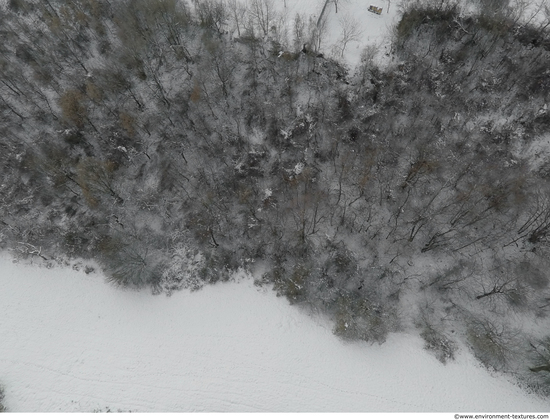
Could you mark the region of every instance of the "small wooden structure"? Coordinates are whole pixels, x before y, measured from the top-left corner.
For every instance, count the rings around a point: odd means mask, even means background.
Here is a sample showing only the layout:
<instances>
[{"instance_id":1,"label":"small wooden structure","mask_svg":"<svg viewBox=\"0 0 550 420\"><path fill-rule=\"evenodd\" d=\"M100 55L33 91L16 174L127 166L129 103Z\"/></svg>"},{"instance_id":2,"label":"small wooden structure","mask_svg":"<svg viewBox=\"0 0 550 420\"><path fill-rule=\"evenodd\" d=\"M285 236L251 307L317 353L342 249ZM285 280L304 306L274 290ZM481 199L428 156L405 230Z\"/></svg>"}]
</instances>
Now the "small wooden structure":
<instances>
[{"instance_id":1,"label":"small wooden structure","mask_svg":"<svg viewBox=\"0 0 550 420\"><path fill-rule=\"evenodd\" d=\"M381 15L382 11L382 8L377 7L372 5L371 4L368 10L369 11L376 14Z\"/></svg>"}]
</instances>

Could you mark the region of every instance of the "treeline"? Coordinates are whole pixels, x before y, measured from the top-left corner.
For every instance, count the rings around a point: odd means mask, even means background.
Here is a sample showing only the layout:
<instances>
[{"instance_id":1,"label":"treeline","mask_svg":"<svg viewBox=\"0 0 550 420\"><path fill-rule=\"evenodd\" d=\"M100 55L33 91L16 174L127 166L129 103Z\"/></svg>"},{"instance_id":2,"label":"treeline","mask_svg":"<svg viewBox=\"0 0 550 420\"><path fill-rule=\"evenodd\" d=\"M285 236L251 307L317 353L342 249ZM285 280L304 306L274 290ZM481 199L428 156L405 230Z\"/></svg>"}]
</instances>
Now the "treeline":
<instances>
[{"instance_id":1,"label":"treeline","mask_svg":"<svg viewBox=\"0 0 550 420\"><path fill-rule=\"evenodd\" d=\"M6 411L6 407L3 404L4 399L5 395L5 393L4 389L2 385L0 385L0 413L1 413Z\"/></svg>"},{"instance_id":2,"label":"treeline","mask_svg":"<svg viewBox=\"0 0 550 420\"><path fill-rule=\"evenodd\" d=\"M286 22L270 2L144 0L108 2L77 0L72 2L11 0L0 15L0 121L1 127L0 244L22 258L33 256L47 261L78 257L97 259L113 283L167 293L229 278L236 269L244 268L293 302L322 309L334 319L336 335L382 343L390 332L415 326L442 363L453 358L459 342L466 343L487 367L512 372L536 390L548 393L550 377L548 243L550 232L549 149L550 37L547 23L523 24L501 1L477 15L463 16L456 3L409 3L393 35L393 65L378 67L370 49L354 74L318 51L321 30L304 16Z\"/></svg>"}]
</instances>

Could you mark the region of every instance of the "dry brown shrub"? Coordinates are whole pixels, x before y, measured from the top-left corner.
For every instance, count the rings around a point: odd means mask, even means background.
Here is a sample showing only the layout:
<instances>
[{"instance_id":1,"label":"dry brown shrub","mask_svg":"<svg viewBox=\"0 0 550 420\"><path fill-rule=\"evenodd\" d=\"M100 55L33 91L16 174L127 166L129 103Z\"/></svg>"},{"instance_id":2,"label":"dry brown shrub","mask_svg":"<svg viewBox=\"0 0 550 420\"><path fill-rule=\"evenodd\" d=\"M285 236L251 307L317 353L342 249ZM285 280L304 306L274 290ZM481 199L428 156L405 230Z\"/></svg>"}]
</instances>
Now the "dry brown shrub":
<instances>
[{"instance_id":1,"label":"dry brown shrub","mask_svg":"<svg viewBox=\"0 0 550 420\"><path fill-rule=\"evenodd\" d=\"M83 103L84 101L84 95L79 90L73 89L69 89L57 100L62 111L63 117L67 122L79 128L82 128L86 119L86 108Z\"/></svg>"}]
</instances>

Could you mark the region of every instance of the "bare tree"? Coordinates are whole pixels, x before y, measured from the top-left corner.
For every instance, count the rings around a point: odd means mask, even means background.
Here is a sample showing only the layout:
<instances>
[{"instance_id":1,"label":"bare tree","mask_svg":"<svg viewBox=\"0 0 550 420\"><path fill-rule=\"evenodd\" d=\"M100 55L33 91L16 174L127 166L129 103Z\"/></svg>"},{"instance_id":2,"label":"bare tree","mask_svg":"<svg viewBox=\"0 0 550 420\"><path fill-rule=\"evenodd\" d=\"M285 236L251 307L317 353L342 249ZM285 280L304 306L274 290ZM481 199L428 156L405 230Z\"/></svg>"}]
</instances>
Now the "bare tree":
<instances>
[{"instance_id":1,"label":"bare tree","mask_svg":"<svg viewBox=\"0 0 550 420\"><path fill-rule=\"evenodd\" d=\"M550 372L550 335L541 340L537 344L530 343L532 350L533 356L533 361L536 366L534 367L529 367L530 371L535 373L542 372Z\"/></svg>"},{"instance_id":2,"label":"bare tree","mask_svg":"<svg viewBox=\"0 0 550 420\"><path fill-rule=\"evenodd\" d=\"M347 0L331 0L334 2L335 6L335 12L338 13L338 7L341 2L343 2L347 3L349 1Z\"/></svg>"},{"instance_id":3,"label":"bare tree","mask_svg":"<svg viewBox=\"0 0 550 420\"><path fill-rule=\"evenodd\" d=\"M88 158L80 161L77 168L77 184L81 187L84 197L92 209L98 205L101 197L106 195L119 204L124 201L115 190L113 176L115 164L112 162L102 162L92 158Z\"/></svg>"},{"instance_id":4,"label":"bare tree","mask_svg":"<svg viewBox=\"0 0 550 420\"><path fill-rule=\"evenodd\" d=\"M253 19L255 24L259 29L263 36L267 37L272 26L273 21L276 19L276 13L274 4L274 0L253 0L250 5L249 9L249 13Z\"/></svg>"},{"instance_id":5,"label":"bare tree","mask_svg":"<svg viewBox=\"0 0 550 420\"><path fill-rule=\"evenodd\" d=\"M237 31L237 35L240 39L241 35L241 29L243 25L243 21L246 11L246 7L238 0L227 0L227 4L229 12L229 18Z\"/></svg>"},{"instance_id":6,"label":"bare tree","mask_svg":"<svg viewBox=\"0 0 550 420\"><path fill-rule=\"evenodd\" d=\"M316 25L312 25L310 21L310 45L314 51L320 51L322 43L326 35L327 31L327 19L326 15L322 15L317 21Z\"/></svg>"},{"instance_id":7,"label":"bare tree","mask_svg":"<svg viewBox=\"0 0 550 420\"><path fill-rule=\"evenodd\" d=\"M321 12L319 17L317 21L317 27L319 27L321 22L325 16L326 9L328 5L330 2L330 0L326 0L324 4Z\"/></svg>"},{"instance_id":8,"label":"bare tree","mask_svg":"<svg viewBox=\"0 0 550 420\"><path fill-rule=\"evenodd\" d=\"M541 11L544 12L545 0L541 0L535 3L527 0L513 0L512 10L515 15L514 19L514 23L517 23L519 21L523 21L521 26L524 27L530 24L537 16ZM534 8L534 9L528 13L528 9L532 3Z\"/></svg>"},{"instance_id":9,"label":"bare tree","mask_svg":"<svg viewBox=\"0 0 550 420\"><path fill-rule=\"evenodd\" d=\"M4 389L0 384L0 413L6 411L6 408L2 403L5 395L4 390Z\"/></svg>"},{"instance_id":10,"label":"bare tree","mask_svg":"<svg viewBox=\"0 0 550 420\"><path fill-rule=\"evenodd\" d=\"M540 28L543 32L550 24L550 5L546 4L544 7L544 12L545 18L543 22L541 23Z\"/></svg>"},{"instance_id":11,"label":"bare tree","mask_svg":"<svg viewBox=\"0 0 550 420\"><path fill-rule=\"evenodd\" d=\"M358 41L363 32L361 28L360 22L352 16L348 14L343 17L339 20L342 28L341 37L339 41L341 51L340 53L342 57L349 42Z\"/></svg>"},{"instance_id":12,"label":"bare tree","mask_svg":"<svg viewBox=\"0 0 550 420\"><path fill-rule=\"evenodd\" d=\"M221 33L224 26L229 18L225 2L218 0L202 0L200 1L194 0L195 5L195 9L198 15L201 25L212 28Z\"/></svg>"},{"instance_id":13,"label":"bare tree","mask_svg":"<svg viewBox=\"0 0 550 420\"><path fill-rule=\"evenodd\" d=\"M294 46L295 50L298 51L302 48L305 43L306 21L304 17L297 13L294 19L293 24L292 31Z\"/></svg>"}]
</instances>

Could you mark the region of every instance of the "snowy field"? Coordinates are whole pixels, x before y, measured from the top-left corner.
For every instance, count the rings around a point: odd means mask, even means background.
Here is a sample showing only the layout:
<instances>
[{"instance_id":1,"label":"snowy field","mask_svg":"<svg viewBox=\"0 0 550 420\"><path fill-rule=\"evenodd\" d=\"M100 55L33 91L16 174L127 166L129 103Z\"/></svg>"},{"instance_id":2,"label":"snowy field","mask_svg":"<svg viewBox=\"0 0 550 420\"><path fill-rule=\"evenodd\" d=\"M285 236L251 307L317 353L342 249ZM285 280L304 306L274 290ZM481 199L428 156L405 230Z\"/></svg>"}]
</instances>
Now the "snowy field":
<instances>
[{"instance_id":1,"label":"snowy field","mask_svg":"<svg viewBox=\"0 0 550 420\"><path fill-rule=\"evenodd\" d=\"M328 4L324 13L326 20L326 29L321 44L321 51L343 61L352 68L359 64L361 57L361 53L368 44L377 47L378 51L384 53L389 52L390 43L389 38L390 29L397 18L399 0L338 0L338 13L333 3ZM277 11L283 15L285 21L290 23L288 28L290 35L292 32L292 24L297 14L304 17L312 17L316 22L322 11L326 0L275 0ZM345 48L343 58L337 49L341 46L341 41L344 35L344 27L357 24L357 35ZM371 5L382 8L382 13L378 15L368 11Z\"/></svg>"},{"instance_id":2,"label":"snowy field","mask_svg":"<svg viewBox=\"0 0 550 420\"><path fill-rule=\"evenodd\" d=\"M399 0L338 0L338 13L333 2L327 5L324 14L327 24L326 31L321 44L321 51L342 60L352 68L360 62L361 53L367 45L375 46L382 53L388 52L390 44L389 37L390 29L397 18ZM326 0L276 0L275 4L279 13L283 14L285 21L292 22L297 14L307 17L311 16L317 21L322 11ZM344 26L349 26L357 23L358 31L358 36L347 45L342 58L337 50L344 35ZM378 15L367 10L372 5L382 9L382 13Z\"/></svg>"},{"instance_id":3,"label":"snowy field","mask_svg":"<svg viewBox=\"0 0 550 420\"><path fill-rule=\"evenodd\" d=\"M142 412L205 411L213 412L280 411L389 411L408 412L455 411L546 412L550 410L550 402L526 394L502 377L492 375L480 367L464 349L456 361L444 367L424 350L420 338L410 335L392 335L383 346L343 342L332 334L330 325L321 318L303 313L269 290L255 288L251 279L243 275L236 282L206 287L196 294L184 291L168 297L115 289L105 283L100 274L85 275L70 268L47 269L14 263L4 254L0 261L0 378L6 389L5 405L12 411L48 412L57 411L129 410Z\"/></svg>"},{"instance_id":4,"label":"snowy field","mask_svg":"<svg viewBox=\"0 0 550 420\"><path fill-rule=\"evenodd\" d=\"M337 12L333 0L329 2L324 13L326 20L326 28L321 45L322 52L345 63L352 69L360 63L362 51L368 46L375 47L377 52L376 60L379 65L390 61L389 57L391 41L391 28L399 21L399 11L402 0L337 0L338 6ZM305 17L311 16L317 21L327 0L274 0L274 4L277 10L288 24L289 35L292 33L292 24L297 13ZM534 24L543 20L545 0L524 1L520 0L510 0L510 5L517 5L517 10L522 10L521 22ZM346 27L348 34L350 26L356 24L358 28L357 35L346 47L342 56L339 51ZM464 13L473 13L476 9L472 2L462 1L462 9ZM369 11L370 5L382 9L382 13L378 15ZM245 4L246 0L239 0Z\"/></svg>"}]
</instances>

